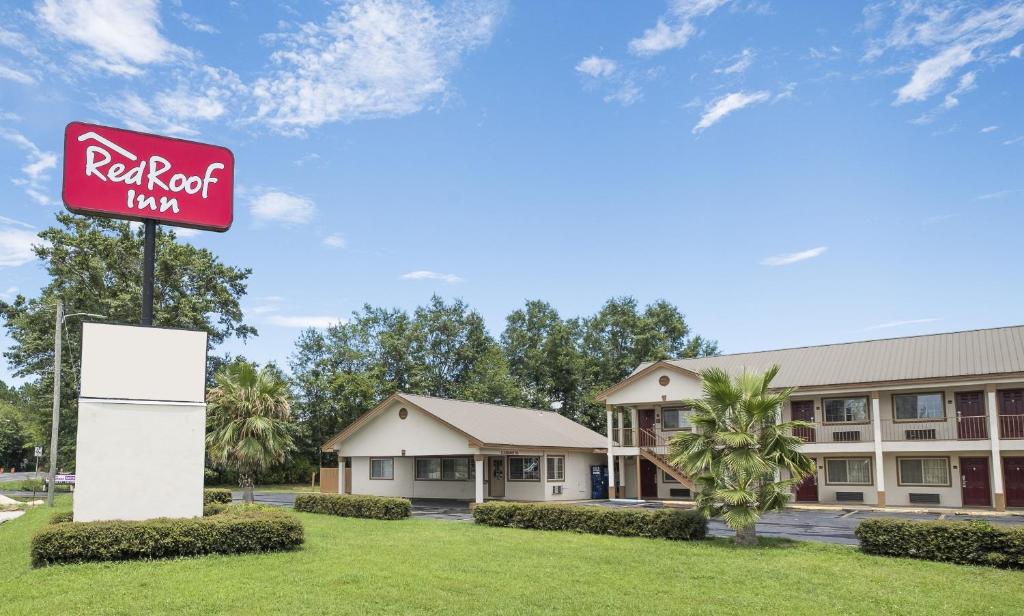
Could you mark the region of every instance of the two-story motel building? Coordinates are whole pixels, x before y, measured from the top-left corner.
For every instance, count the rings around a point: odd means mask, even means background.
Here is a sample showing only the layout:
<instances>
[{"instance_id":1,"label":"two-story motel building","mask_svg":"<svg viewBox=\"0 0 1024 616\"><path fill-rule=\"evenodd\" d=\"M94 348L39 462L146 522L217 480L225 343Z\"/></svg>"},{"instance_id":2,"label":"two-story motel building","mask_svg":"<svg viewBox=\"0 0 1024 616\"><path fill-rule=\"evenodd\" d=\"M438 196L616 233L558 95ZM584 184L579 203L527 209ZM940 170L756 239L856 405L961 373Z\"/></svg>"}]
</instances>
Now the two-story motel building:
<instances>
[{"instance_id":1,"label":"two-story motel building","mask_svg":"<svg viewBox=\"0 0 1024 616\"><path fill-rule=\"evenodd\" d=\"M1010 327L659 362L641 365L629 377L599 395L607 405L607 453L610 497L650 499L689 498L692 486L687 477L666 461L667 440L681 430L690 430L684 400L701 397L699 371L713 366L735 373L743 370L762 371L774 363L781 367L772 387L795 388L782 417L808 421L813 427L799 430L805 452L816 460L817 474L805 480L793 496L796 502L851 503L885 506L934 506L964 508L1024 507L1024 326Z\"/></svg>"}]
</instances>

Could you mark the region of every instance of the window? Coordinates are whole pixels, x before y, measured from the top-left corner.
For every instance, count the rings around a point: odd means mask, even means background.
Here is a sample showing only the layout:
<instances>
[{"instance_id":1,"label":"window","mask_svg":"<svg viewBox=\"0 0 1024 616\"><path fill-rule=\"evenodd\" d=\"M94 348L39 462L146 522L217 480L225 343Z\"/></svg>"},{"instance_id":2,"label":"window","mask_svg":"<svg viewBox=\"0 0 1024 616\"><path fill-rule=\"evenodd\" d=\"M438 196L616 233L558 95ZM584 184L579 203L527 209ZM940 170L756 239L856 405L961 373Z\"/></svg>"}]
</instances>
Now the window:
<instances>
[{"instance_id":1,"label":"window","mask_svg":"<svg viewBox=\"0 0 1024 616\"><path fill-rule=\"evenodd\" d=\"M470 467L472 466L467 458L446 458L442 460L442 480L449 481L467 481L470 477Z\"/></svg>"},{"instance_id":2,"label":"window","mask_svg":"<svg viewBox=\"0 0 1024 616\"><path fill-rule=\"evenodd\" d=\"M872 484L871 467L871 462L869 458L831 458L825 460L826 466L826 483L831 484L862 485L868 485Z\"/></svg>"},{"instance_id":3,"label":"window","mask_svg":"<svg viewBox=\"0 0 1024 616\"><path fill-rule=\"evenodd\" d=\"M678 482L673 476L668 473L664 471L663 472L663 476L662 481L665 483L678 483Z\"/></svg>"},{"instance_id":4,"label":"window","mask_svg":"<svg viewBox=\"0 0 1024 616\"><path fill-rule=\"evenodd\" d=\"M541 479L540 474L540 458L533 456L508 456L508 481L538 481Z\"/></svg>"},{"instance_id":5,"label":"window","mask_svg":"<svg viewBox=\"0 0 1024 616\"><path fill-rule=\"evenodd\" d=\"M415 463L416 471L415 480L420 481L466 481L475 479L475 465L473 459L464 457L417 457Z\"/></svg>"},{"instance_id":6,"label":"window","mask_svg":"<svg viewBox=\"0 0 1024 616\"><path fill-rule=\"evenodd\" d=\"M370 458L370 479L375 480L390 480L394 479L394 464L392 458Z\"/></svg>"},{"instance_id":7,"label":"window","mask_svg":"<svg viewBox=\"0 0 1024 616\"><path fill-rule=\"evenodd\" d=\"M690 430L691 428L688 417L690 409L685 407L679 407L675 408L663 408L661 412L662 430Z\"/></svg>"},{"instance_id":8,"label":"window","mask_svg":"<svg viewBox=\"0 0 1024 616\"><path fill-rule=\"evenodd\" d=\"M547 472L547 481L564 481L565 461L564 456L549 456L546 458Z\"/></svg>"},{"instance_id":9,"label":"window","mask_svg":"<svg viewBox=\"0 0 1024 616\"><path fill-rule=\"evenodd\" d=\"M900 485L926 486L950 486L950 470L948 458L929 457L931 458L898 458L898 477Z\"/></svg>"},{"instance_id":10,"label":"window","mask_svg":"<svg viewBox=\"0 0 1024 616\"><path fill-rule=\"evenodd\" d=\"M420 481L429 480L441 480L441 458L416 458L416 480Z\"/></svg>"},{"instance_id":11,"label":"window","mask_svg":"<svg viewBox=\"0 0 1024 616\"><path fill-rule=\"evenodd\" d=\"M868 397L855 397L851 398L836 398L823 400L825 423L865 423L869 421L868 402Z\"/></svg>"},{"instance_id":12,"label":"window","mask_svg":"<svg viewBox=\"0 0 1024 616\"><path fill-rule=\"evenodd\" d=\"M945 414L943 402L944 396L940 393L912 394L897 394L893 396L894 418L899 421L928 420L944 420Z\"/></svg>"}]
</instances>

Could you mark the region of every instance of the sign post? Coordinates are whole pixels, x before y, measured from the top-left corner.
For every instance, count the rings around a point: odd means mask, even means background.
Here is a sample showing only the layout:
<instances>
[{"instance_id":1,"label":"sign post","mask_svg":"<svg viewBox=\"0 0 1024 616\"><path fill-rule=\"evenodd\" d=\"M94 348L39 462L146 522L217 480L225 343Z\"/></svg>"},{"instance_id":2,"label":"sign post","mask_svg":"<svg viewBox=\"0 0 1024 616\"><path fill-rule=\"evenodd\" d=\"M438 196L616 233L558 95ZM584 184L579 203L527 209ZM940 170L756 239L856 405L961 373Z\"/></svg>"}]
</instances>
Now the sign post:
<instances>
[{"instance_id":1,"label":"sign post","mask_svg":"<svg viewBox=\"0 0 1024 616\"><path fill-rule=\"evenodd\" d=\"M63 184L63 200L68 209L75 213L135 220L144 223L143 275L141 325L153 325L153 294L157 223L221 232L230 228L233 218L233 189L234 159L231 151L224 147L73 121L65 129Z\"/></svg>"}]
</instances>

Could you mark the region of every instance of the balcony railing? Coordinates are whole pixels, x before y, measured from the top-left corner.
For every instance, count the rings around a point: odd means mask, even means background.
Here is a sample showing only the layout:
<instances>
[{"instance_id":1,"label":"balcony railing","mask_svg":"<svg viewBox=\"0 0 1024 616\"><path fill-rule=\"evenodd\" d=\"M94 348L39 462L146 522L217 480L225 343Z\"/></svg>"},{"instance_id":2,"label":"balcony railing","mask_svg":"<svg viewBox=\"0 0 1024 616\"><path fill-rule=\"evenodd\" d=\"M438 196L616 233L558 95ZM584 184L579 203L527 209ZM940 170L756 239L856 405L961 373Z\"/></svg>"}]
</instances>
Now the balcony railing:
<instances>
[{"instance_id":1,"label":"balcony railing","mask_svg":"<svg viewBox=\"0 0 1024 616\"><path fill-rule=\"evenodd\" d=\"M871 423L849 424L825 424L817 423L810 427L795 428L793 434L808 443L847 443L870 442L874 439Z\"/></svg>"},{"instance_id":2,"label":"balcony railing","mask_svg":"<svg viewBox=\"0 0 1024 616\"><path fill-rule=\"evenodd\" d=\"M634 428L623 428L621 438L620 435L619 429L615 428L612 432L612 436L615 446L626 447L636 447L636 441L634 437Z\"/></svg>"},{"instance_id":3,"label":"balcony railing","mask_svg":"<svg viewBox=\"0 0 1024 616\"><path fill-rule=\"evenodd\" d=\"M987 416L963 416L934 421L899 421L884 419L882 423L882 441L923 441L946 440L987 440L989 436Z\"/></svg>"},{"instance_id":4,"label":"balcony railing","mask_svg":"<svg viewBox=\"0 0 1024 616\"><path fill-rule=\"evenodd\" d=\"M1024 439L1024 415L999 415L1000 438L1005 439Z\"/></svg>"}]
</instances>

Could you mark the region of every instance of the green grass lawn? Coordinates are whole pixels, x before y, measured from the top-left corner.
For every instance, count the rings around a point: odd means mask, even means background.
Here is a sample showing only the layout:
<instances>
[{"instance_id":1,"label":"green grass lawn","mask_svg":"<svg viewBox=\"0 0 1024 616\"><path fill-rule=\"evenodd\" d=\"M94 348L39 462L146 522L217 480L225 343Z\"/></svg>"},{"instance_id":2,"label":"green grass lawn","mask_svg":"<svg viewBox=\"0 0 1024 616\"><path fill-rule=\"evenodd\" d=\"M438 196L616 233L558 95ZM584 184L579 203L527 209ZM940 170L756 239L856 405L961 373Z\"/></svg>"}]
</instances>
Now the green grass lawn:
<instances>
[{"instance_id":1,"label":"green grass lawn","mask_svg":"<svg viewBox=\"0 0 1024 616\"><path fill-rule=\"evenodd\" d=\"M34 570L29 567L29 539L33 530L46 523L50 511L38 509L0 527L0 611L4 614L264 614L543 613L720 614L1019 614L1024 601L1024 573L867 556L842 546L785 542L754 549L737 548L722 540L688 543L479 527L466 523L426 520L383 522L302 514L308 541L303 549L294 553L200 558L169 561L73 565ZM63 509L69 506L68 496L61 499Z\"/></svg>"},{"instance_id":2,"label":"green grass lawn","mask_svg":"<svg viewBox=\"0 0 1024 616\"><path fill-rule=\"evenodd\" d=\"M319 486L311 487L311 484L273 484L264 486L256 486L253 491L258 492L320 492ZM241 488L236 485L219 485L215 486L205 486L211 488L223 488L235 491L241 491Z\"/></svg>"}]
</instances>

